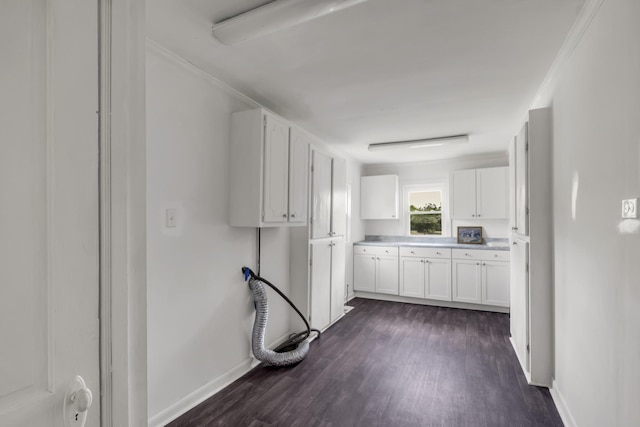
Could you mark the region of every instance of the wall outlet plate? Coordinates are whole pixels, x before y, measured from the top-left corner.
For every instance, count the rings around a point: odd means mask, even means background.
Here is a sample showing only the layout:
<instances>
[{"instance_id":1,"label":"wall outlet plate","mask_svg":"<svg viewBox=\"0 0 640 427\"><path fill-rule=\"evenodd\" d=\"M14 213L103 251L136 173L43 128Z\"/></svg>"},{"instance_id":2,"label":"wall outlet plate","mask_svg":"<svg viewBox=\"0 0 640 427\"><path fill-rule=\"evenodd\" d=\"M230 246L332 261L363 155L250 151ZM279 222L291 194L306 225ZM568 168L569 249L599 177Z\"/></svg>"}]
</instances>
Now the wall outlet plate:
<instances>
[{"instance_id":1,"label":"wall outlet plate","mask_svg":"<svg viewBox=\"0 0 640 427\"><path fill-rule=\"evenodd\" d=\"M622 218L627 219L635 219L639 218L638 207L638 197L633 199L626 199L622 201Z\"/></svg>"}]
</instances>

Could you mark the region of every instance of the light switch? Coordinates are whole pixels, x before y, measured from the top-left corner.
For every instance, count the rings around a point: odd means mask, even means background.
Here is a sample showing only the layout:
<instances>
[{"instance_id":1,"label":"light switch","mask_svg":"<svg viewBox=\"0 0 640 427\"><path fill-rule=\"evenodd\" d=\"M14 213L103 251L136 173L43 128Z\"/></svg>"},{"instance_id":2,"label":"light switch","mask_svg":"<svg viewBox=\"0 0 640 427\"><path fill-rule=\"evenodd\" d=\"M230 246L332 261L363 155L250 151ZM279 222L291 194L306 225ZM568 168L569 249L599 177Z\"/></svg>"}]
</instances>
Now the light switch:
<instances>
[{"instance_id":1,"label":"light switch","mask_svg":"<svg viewBox=\"0 0 640 427\"><path fill-rule=\"evenodd\" d=\"M169 208L167 209L166 210L166 221L165 223L167 228L175 228L177 225L177 209L173 208Z\"/></svg>"},{"instance_id":2,"label":"light switch","mask_svg":"<svg viewBox=\"0 0 640 427\"><path fill-rule=\"evenodd\" d=\"M622 218L627 219L635 219L639 218L638 211L638 197L633 199L627 199L622 201Z\"/></svg>"}]
</instances>

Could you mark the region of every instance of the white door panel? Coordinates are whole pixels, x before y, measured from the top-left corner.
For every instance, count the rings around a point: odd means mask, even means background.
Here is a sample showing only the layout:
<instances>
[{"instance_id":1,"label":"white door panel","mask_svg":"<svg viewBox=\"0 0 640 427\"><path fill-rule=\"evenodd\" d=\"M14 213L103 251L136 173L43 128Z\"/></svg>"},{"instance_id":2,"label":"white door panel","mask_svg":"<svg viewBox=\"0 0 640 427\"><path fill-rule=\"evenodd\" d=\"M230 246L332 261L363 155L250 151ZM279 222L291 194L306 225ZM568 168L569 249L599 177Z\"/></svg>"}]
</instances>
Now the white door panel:
<instances>
[{"instance_id":1,"label":"white door panel","mask_svg":"<svg viewBox=\"0 0 640 427\"><path fill-rule=\"evenodd\" d=\"M264 154L264 222L287 222L288 216L288 190L289 180L288 171L289 163L288 159L289 153L289 128L287 124L278 120L271 116L267 115L265 127Z\"/></svg>"},{"instance_id":2,"label":"white door panel","mask_svg":"<svg viewBox=\"0 0 640 427\"><path fill-rule=\"evenodd\" d=\"M421 258L411 257L400 257L400 295L410 297L421 298L425 298L425 260Z\"/></svg>"},{"instance_id":3,"label":"white door panel","mask_svg":"<svg viewBox=\"0 0 640 427\"><path fill-rule=\"evenodd\" d=\"M467 219L476 217L476 171L473 169L469 170L463 170L452 172L452 215L451 213L452 218Z\"/></svg>"},{"instance_id":4,"label":"white door panel","mask_svg":"<svg viewBox=\"0 0 640 427\"><path fill-rule=\"evenodd\" d=\"M528 123L526 123L516 137L516 149L515 147L516 156L516 218L515 222L516 232L523 235L528 235L528 187L528 155L527 151L528 135Z\"/></svg>"},{"instance_id":5,"label":"white door panel","mask_svg":"<svg viewBox=\"0 0 640 427\"><path fill-rule=\"evenodd\" d=\"M0 426L63 426L62 405L67 385L78 375L82 375L94 394L93 404L89 410L87 425L99 426L99 413L98 234L98 79L97 2L82 0L59 2L8 0L0 3L0 52L3 59L0 71L0 131L3 153L0 157L0 195L3 207L0 211L0 345Z\"/></svg>"},{"instance_id":6,"label":"white door panel","mask_svg":"<svg viewBox=\"0 0 640 427\"><path fill-rule=\"evenodd\" d=\"M330 236L331 226L332 175L332 157L313 150L312 159L312 215L311 236L313 239L326 237Z\"/></svg>"},{"instance_id":7,"label":"white door panel","mask_svg":"<svg viewBox=\"0 0 640 427\"><path fill-rule=\"evenodd\" d=\"M431 299L450 301L452 297L451 292L451 261L447 259L434 259L425 260L427 266L426 289L426 293L425 297Z\"/></svg>"},{"instance_id":8,"label":"white door panel","mask_svg":"<svg viewBox=\"0 0 640 427\"><path fill-rule=\"evenodd\" d=\"M498 167L492 168L477 169L476 174L477 196L477 218L495 219L508 218L508 167Z\"/></svg>"},{"instance_id":9,"label":"white door panel","mask_svg":"<svg viewBox=\"0 0 640 427\"><path fill-rule=\"evenodd\" d=\"M354 254L354 290L357 291L376 292L376 257L373 255L368 255Z\"/></svg>"},{"instance_id":10,"label":"white door panel","mask_svg":"<svg viewBox=\"0 0 640 427\"><path fill-rule=\"evenodd\" d=\"M453 301L467 302L472 303L481 303L481 267L480 262L475 261L453 260Z\"/></svg>"},{"instance_id":11,"label":"white door panel","mask_svg":"<svg viewBox=\"0 0 640 427\"><path fill-rule=\"evenodd\" d=\"M303 134L295 128L291 128L289 151L289 222L298 222L302 223L306 222L307 210L308 202L307 198L308 180L308 162L309 164L308 153L309 145Z\"/></svg>"},{"instance_id":12,"label":"white door panel","mask_svg":"<svg viewBox=\"0 0 640 427\"><path fill-rule=\"evenodd\" d=\"M331 275L331 321L334 321L344 314L345 288L345 244L342 238L333 240L332 252Z\"/></svg>"},{"instance_id":13,"label":"white door panel","mask_svg":"<svg viewBox=\"0 0 640 427\"><path fill-rule=\"evenodd\" d=\"M346 231L346 160L338 158L333 158L332 165L332 202L331 229L332 236L344 236Z\"/></svg>"},{"instance_id":14,"label":"white door panel","mask_svg":"<svg viewBox=\"0 0 640 427\"><path fill-rule=\"evenodd\" d=\"M508 262L501 262L487 261L483 263L482 276L482 300L483 304L487 304L491 305L509 307L510 302L509 297L509 278L510 270Z\"/></svg>"},{"instance_id":15,"label":"white door panel","mask_svg":"<svg viewBox=\"0 0 640 427\"><path fill-rule=\"evenodd\" d=\"M397 295L399 294L399 281L398 258L397 256L381 256L377 258L376 292Z\"/></svg>"},{"instance_id":16,"label":"white door panel","mask_svg":"<svg viewBox=\"0 0 640 427\"><path fill-rule=\"evenodd\" d=\"M330 242L323 241L311 244L311 257L312 261L311 270L311 299L310 303L311 311L311 327L318 329L325 329L330 323L331 308L330 304L331 300L331 257L332 247Z\"/></svg>"}]
</instances>

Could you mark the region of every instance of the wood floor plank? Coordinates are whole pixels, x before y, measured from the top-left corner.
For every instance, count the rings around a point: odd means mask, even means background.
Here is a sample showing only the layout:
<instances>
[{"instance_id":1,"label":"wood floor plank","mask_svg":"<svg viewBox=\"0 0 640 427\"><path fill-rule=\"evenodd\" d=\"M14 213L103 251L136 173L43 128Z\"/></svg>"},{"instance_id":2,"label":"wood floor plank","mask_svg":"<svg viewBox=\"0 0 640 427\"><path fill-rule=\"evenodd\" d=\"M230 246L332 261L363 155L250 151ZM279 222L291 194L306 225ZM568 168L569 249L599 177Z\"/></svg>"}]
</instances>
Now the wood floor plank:
<instances>
[{"instance_id":1,"label":"wood floor plank","mask_svg":"<svg viewBox=\"0 0 640 427\"><path fill-rule=\"evenodd\" d=\"M563 426L548 389L528 386L509 341L509 317L504 314L361 299L355 299L349 303L356 308L311 344L310 354L298 365L286 368L257 367L222 391L169 424L173 427L228 426L240 427L277 426L354 426L487 427L538 426L543 427Z\"/></svg>"}]
</instances>

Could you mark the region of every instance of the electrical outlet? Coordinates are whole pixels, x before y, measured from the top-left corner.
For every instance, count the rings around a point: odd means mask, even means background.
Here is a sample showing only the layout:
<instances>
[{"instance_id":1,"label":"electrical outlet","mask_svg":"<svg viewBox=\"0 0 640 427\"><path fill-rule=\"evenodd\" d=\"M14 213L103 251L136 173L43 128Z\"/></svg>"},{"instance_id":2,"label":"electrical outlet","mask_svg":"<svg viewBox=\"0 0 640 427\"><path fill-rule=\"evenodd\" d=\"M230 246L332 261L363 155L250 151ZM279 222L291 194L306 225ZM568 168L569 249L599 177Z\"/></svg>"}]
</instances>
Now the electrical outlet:
<instances>
[{"instance_id":1,"label":"electrical outlet","mask_svg":"<svg viewBox=\"0 0 640 427\"><path fill-rule=\"evenodd\" d=\"M166 220L165 224L167 228L175 228L177 225L177 209L173 208L169 208L167 209L166 210Z\"/></svg>"},{"instance_id":2,"label":"electrical outlet","mask_svg":"<svg viewBox=\"0 0 640 427\"><path fill-rule=\"evenodd\" d=\"M622 218L627 219L632 218L630 219L635 219L639 218L638 209L638 197L633 199L627 199L622 201Z\"/></svg>"}]
</instances>

